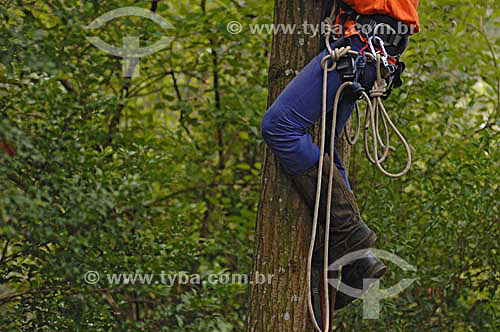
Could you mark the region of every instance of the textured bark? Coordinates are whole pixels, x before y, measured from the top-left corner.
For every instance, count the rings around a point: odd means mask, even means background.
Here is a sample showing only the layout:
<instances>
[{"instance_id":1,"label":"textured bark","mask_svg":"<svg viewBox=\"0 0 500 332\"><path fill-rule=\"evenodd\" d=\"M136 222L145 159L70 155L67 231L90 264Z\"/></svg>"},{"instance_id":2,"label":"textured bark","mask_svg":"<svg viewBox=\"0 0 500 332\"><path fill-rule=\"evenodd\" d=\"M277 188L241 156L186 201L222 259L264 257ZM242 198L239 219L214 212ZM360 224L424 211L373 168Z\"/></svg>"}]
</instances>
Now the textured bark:
<instances>
[{"instance_id":1,"label":"textured bark","mask_svg":"<svg viewBox=\"0 0 500 332\"><path fill-rule=\"evenodd\" d=\"M253 277L257 273L274 276L269 283L251 285L247 323L247 332L292 332L314 331L307 311L306 282L306 267L308 247L310 239L312 213L305 205L298 194L293 188L289 177L283 173L273 154L266 147L262 178L262 186L258 211L253 264ZM296 34L277 34L273 36L269 75L269 95L268 104L270 105L293 77L295 72L300 70L321 49L319 36L313 37ZM298 30L304 22L318 25L331 9L331 1L311 0L275 0L274 24L296 24ZM343 139L338 146L345 161L347 161L349 150ZM317 137L317 126L314 132Z\"/></svg>"}]
</instances>

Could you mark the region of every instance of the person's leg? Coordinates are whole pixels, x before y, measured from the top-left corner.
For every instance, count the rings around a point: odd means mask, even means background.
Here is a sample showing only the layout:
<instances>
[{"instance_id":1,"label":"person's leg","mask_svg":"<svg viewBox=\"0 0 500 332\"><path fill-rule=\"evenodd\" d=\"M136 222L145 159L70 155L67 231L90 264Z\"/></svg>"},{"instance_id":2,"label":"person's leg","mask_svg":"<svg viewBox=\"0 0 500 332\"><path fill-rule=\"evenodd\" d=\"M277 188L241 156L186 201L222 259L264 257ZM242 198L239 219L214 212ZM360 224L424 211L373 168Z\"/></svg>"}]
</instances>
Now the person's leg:
<instances>
[{"instance_id":1,"label":"person's leg","mask_svg":"<svg viewBox=\"0 0 500 332\"><path fill-rule=\"evenodd\" d=\"M322 72L320 61L327 53L326 49L312 60L291 82L271 106L262 121L262 135L286 172L292 175L292 181L308 206L312 209L314 205L318 171L319 147L312 142L312 138L306 130L321 118L322 88ZM354 195L351 191L341 159L335 150L333 158L337 167L333 167L332 220L329 231L333 239L328 248L330 259L334 260L356 250L369 248L377 238L361 219ZM343 280L349 285L356 285L361 278L378 278L385 269L384 265L375 259L359 259L345 271L362 271L364 272L347 274ZM320 222L326 221L327 190L331 159L325 154L320 201ZM331 107L341 79L338 71L333 71L328 74L327 118L327 129L332 119ZM339 136L353 110L354 100L342 98L338 110L335 134ZM374 67L368 67L362 82L367 90L373 82L375 75ZM340 304L343 306L348 304L353 298L344 298L339 294ZM352 44L354 50L360 50L361 44L359 39ZM327 142L326 152L330 144ZM377 274L371 272L377 270Z\"/></svg>"},{"instance_id":2,"label":"person's leg","mask_svg":"<svg viewBox=\"0 0 500 332\"><path fill-rule=\"evenodd\" d=\"M285 171L292 175L293 182L309 206L313 209L317 182L319 151L318 146L312 142L312 136L306 131L321 118L323 81L323 73L320 62L327 53L325 49L309 63L290 83L271 106L265 115L262 124L262 136L279 161ZM337 167L333 167L332 216L332 222L329 230L334 240L331 250L333 255L338 258L352 251L367 248L375 241L376 236L361 219L354 196L348 187L344 169L337 155ZM324 223L326 219L326 214L328 179L330 170L329 166L335 156L329 156L325 153L320 204L320 221ZM327 109L330 114L335 95L341 83L340 74L335 70L328 74L327 89ZM353 101L349 102L343 100L337 116L338 120L335 132L340 133L351 113ZM362 46L360 42L352 48L358 49ZM343 176L339 169L344 171Z\"/></svg>"},{"instance_id":3,"label":"person's leg","mask_svg":"<svg viewBox=\"0 0 500 332\"><path fill-rule=\"evenodd\" d=\"M320 63L321 59L328 53L326 49L308 63L304 68L288 85L270 107L264 116L261 128L262 135L268 146L273 152L286 172L293 175L303 173L317 163L319 158L319 147L312 142L312 136L306 131L321 119L323 74ZM333 71L328 74L327 110L331 110L332 100L340 84L340 77L337 71Z\"/></svg>"},{"instance_id":4,"label":"person's leg","mask_svg":"<svg viewBox=\"0 0 500 332\"><path fill-rule=\"evenodd\" d=\"M293 175L301 174L311 167L317 164L319 157L319 147L312 142L312 136L306 131L321 119L323 74L320 63L322 58L329 52L325 49L308 63L304 68L288 85L270 107L264 116L261 128L262 135L267 144L273 152L286 172ZM333 71L328 74L327 88L327 143L324 151L329 151L329 138L331 134L328 125L332 120L331 113L334 97L341 83L341 79L338 71ZM355 100L348 98L341 98L337 116L336 134L338 138L352 113ZM367 66L360 82L367 90L371 87L375 79L375 66ZM334 161L348 187L350 188L342 161L336 152ZM351 37L347 41L354 50L358 50L363 46L358 37Z\"/></svg>"}]
</instances>

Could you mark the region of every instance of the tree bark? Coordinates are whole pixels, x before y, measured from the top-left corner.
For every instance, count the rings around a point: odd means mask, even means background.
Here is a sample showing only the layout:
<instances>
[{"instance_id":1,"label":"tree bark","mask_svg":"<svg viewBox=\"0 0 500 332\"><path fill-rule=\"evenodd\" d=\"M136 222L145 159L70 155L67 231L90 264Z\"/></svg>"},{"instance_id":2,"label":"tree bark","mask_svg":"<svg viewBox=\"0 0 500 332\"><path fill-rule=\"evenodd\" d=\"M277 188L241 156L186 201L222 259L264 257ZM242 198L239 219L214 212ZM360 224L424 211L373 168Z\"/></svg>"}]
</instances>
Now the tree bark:
<instances>
[{"instance_id":1,"label":"tree bark","mask_svg":"<svg viewBox=\"0 0 500 332\"><path fill-rule=\"evenodd\" d=\"M262 186L259 203L253 263L252 280L249 299L249 311L247 319L247 332L297 332L314 331L307 310L306 268L308 247L310 239L312 213L292 186L290 179L280 168L279 163L266 147L261 182ZM269 92L268 105L271 104L297 72L325 46L320 45L320 35L313 37L297 33L291 34L277 34L273 36L269 73ZM328 15L333 1L315 0L275 0L274 24L294 24L297 30L302 28L302 23L319 24ZM343 137L337 146L342 157L347 163L350 150ZM274 276L259 285L255 277L256 273ZM318 140L318 124L313 132Z\"/></svg>"}]
</instances>

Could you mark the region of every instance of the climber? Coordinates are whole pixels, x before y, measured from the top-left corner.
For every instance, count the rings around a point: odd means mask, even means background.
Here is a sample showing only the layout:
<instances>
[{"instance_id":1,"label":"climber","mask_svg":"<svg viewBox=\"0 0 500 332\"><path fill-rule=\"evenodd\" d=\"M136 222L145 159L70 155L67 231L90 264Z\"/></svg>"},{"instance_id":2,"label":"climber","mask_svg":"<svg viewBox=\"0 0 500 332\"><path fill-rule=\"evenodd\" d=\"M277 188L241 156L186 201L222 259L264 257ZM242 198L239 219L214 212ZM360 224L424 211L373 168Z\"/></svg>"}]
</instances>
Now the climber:
<instances>
[{"instance_id":1,"label":"climber","mask_svg":"<svg viewBox=\"0 0 500 332\"><path fill-rule=\"evenodd\" d=\"M321 117L322 101L323 72L320 61L329 51L325 49L308 63L287 86L268 109L262 120L261 133L266 143L278 160L283 170L290 175L295 187L312 210L314 208L320 151L308 131ZM337 41L331 43L332 48L350 46L353 51L368 50L368 38L375 36L382 40L388 54L385 74L385 79L390 86L399 87L401 83L399 76L405 66L399 59L407 44L408 38L411 34L419 31L419 26L417 10L418 0L346 0L334 5L334 16L343 29L337 36ZM334 156L325 155L323 167L319 219L324 224L327 201L327 187L330 163L334 162L333 173L332 209L331 217L330 236L333 240L328 249L330 262L358 250L371 248L376 239L375 233L362 221L358 207L339 154L335 151ZM367 62L357 67L354 57L346 57L345 61L337 63L337 69L329 72L327 88L327 111L332 110L333 98L343 81L355 79L366 92L370 90L376 78L376 70L374 62ZM371 254L342 268L341 281L352 287L363 288L363 278L378 279L385 273L386 266ZM327 140L332 134L339 137L352 112L359 95L353 92L342 94L337 114L335 133L327 133ZM343 308L354 299L340 292L335 300L335 309ZM377 29L381 27L386 28L382 34ZM362 25L373 29L359 29ZM379 53L382 48L376 46ZM330 117L327 122L332 120L330 111Z\"/></svg>"}]
</instances>

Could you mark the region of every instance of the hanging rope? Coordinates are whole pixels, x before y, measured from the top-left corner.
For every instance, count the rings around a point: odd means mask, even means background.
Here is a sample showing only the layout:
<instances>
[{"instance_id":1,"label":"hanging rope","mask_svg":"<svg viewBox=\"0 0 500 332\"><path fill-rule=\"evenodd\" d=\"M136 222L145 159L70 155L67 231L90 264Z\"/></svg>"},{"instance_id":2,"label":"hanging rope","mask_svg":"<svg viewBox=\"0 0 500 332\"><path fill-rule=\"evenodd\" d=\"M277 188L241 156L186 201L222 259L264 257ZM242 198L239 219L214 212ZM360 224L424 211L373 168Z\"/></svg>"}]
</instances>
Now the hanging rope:
<instances>
[{"instance_id":1,"label":"hanging rope","mask_svg":"<svg viewBox=\"0 0 500 332\"><path fill-rule=\"evenodd\" d=\"M386 65L387 59L378 54L370 43L371 52L364 52L370 62L376 62L377 79L368 95L365 91L361 91L361 95L367 104L365 115L364 138L365 152L371 163L375 164L382 173L391 177L398 177L407 173L411 165L411 153L410 146L391 120L383 104L382 98L387 88L387 83L382 76L381 66L382 62ZM330 303L328 280L328 269L329 263L328 251L330 239L331 208L332 202L333 171L334 163L330 163L327 196L323 259L323 272L324 306L323 331L320 327L314 313L311 294L311 281L312 261L318 222L325 145L327 102L327 83L328 73L336 69L337 63L344 56L359 56L358 52L351 50L350 46L332 49L330 44L331 34L329 30L325 37L326 46L329 52L321 61L321 66L323 70L322 105L320 139L320 156L318 164L318 172L312 231L307 263L308 310L311 317L315 330L319 332L329 332L331 323L333 327L333 316L330 323L330 305L334 308L334 303ZM407 163L404 169L397 173L392 173L384 169L381 164L387 157L392 148L389 143L389 130L387 124L391 127L404 145L407 153ZM348 81L341 84L336 93L332 111L331 138L329 151L330 156L334 156L336 119L338 110L338 105L343 91L355 83ZM359 109L356 102L355 107L357 118L355 133L353 139L345 130L346 138L349 144L355 144L359 138L361 120ZM368 142L368 129L372 127L373 147L373 156L371 155ZM384 127L385 141L380 137L378 125L380 116ZM335 4L329 19L332 20L335 12ZM380 157L378 149L379 145L384 149ZM381 48L385 51L382 41Z\"/></svg>"}]
</instances>

